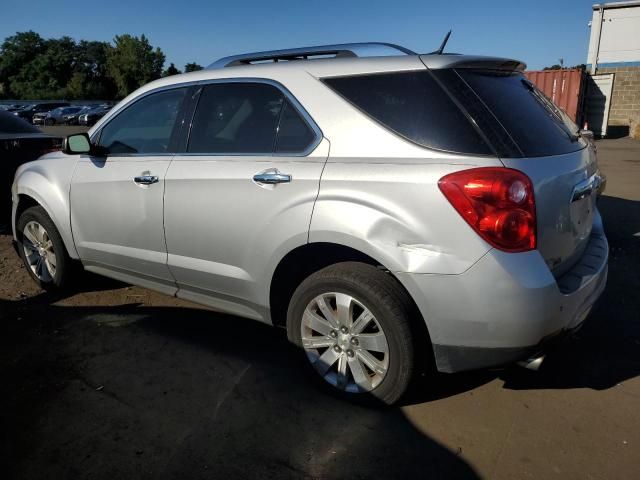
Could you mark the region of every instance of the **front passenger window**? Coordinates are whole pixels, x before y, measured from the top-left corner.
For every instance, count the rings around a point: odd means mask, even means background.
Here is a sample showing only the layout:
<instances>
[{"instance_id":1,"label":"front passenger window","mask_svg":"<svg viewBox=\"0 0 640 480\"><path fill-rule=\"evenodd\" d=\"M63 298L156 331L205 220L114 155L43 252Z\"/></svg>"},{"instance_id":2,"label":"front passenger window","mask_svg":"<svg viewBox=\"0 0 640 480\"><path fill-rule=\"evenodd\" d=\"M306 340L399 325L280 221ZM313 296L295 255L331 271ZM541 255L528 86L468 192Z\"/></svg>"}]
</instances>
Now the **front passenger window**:
<instances>
[{"instance_id":1,"label":"front passenger window","mask_svg":"<svg viewBox=\"0 0 640 480\"><path fill-rule=\"evenodd\" d=\"M150 154L155 153L169 153L169 146L178 114L181 108L185 96L186 88L174 89L151 94L134 103L115 116L102 130L99 144L108 150L109 154L136 153Z\"/></svg>"}]
</instances>

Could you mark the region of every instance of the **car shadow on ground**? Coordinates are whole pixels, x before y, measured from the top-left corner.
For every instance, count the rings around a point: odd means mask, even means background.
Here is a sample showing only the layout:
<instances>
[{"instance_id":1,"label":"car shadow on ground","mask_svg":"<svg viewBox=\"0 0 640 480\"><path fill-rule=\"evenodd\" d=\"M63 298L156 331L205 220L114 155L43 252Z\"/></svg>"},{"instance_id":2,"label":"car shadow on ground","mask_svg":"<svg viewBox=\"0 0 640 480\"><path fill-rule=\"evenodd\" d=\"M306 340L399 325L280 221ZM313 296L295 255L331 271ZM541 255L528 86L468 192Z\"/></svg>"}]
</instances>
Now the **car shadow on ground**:
<instances>
[{"instance_id":1,"label":"car shadow on ground","mask_svg":"<svg viewBox=\"0 0 640 480\"><path fill-rule=\"evenodd\" d=\"M2 431L3 469L10 477L47 478L401 478L478 478L472 468L458 455L416 429L398 408L381 408L351 404L325 393L301 365L302 353L289 344L283 332L252 321L194 308L146 307L133 304L114 307L52 306L61 297L46 293L19 301L0 300L0 317L3 327L0 355Z\"/></svg>"}]
</instances>

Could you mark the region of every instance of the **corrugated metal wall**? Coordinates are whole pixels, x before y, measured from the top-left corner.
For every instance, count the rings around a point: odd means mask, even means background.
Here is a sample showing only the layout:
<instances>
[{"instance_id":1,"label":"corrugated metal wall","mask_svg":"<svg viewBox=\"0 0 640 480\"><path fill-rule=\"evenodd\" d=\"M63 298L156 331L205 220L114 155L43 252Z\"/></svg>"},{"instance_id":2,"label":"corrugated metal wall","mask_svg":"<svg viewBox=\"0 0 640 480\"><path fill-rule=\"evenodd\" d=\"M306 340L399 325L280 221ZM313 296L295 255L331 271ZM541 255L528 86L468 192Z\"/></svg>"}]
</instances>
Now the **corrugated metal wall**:
<instances>
[{"instance_id":1,"label":"corrugated metal wall","mask_svg":"<svg viewBox=\"0 0 640 480\"><path fill-rule=\"evenodd\" d=\"M579 124L582 120L582 99L584 88L584 72L579 69L564 69L559 70L529 71L525 72L526 77L533 83L549 98L559 107L563 109L573 121Z\"/></svg>"}]
</instances>

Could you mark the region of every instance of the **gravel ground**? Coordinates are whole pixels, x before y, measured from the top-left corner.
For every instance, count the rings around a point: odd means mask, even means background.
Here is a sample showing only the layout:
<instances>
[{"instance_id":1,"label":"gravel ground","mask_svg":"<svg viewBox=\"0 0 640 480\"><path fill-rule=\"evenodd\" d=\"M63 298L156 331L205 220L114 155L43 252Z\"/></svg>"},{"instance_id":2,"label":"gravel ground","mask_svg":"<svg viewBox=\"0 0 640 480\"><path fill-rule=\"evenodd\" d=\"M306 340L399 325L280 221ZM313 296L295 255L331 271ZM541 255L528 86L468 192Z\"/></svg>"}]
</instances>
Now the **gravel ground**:
<instances>
[{"instance_id":1,"label":"gravel ground","mask_svg":"<svg viewBox=\"0 0 640 480\"><path fill-rule=\"evenodd\" d=\"M608 176L607 192L600 203L611 247L609 283L606 292L579 335L552 350L539 373L518 368L421 378L402 407L384 410L349 405L319 391L298 365L300 358L279 331L257 323L209 311L180 300L84 274L72 290L60 295L42 292L31 282L12 249L8 233L0 234L0 468L7 478L403 478L464 478L619 479L637 478L640 471L640 298L640 143L627 139L598 141L602 169ZM74 127L53 127L59 135L78 130Z\"/></svg>"}]
</instances>

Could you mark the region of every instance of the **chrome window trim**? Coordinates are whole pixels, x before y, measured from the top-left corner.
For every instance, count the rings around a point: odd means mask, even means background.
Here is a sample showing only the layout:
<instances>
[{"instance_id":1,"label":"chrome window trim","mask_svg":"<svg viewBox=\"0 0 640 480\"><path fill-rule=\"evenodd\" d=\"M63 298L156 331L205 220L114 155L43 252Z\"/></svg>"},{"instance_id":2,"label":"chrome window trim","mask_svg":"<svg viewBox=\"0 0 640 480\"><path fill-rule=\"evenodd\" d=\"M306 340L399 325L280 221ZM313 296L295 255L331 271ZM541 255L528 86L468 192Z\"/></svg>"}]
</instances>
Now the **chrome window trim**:
<instances>
[{"instance_id":1,"label":"chrome window trim","mask_svg":"<svg viewBox=\"0 0 640 480\"><path fill-rule=\"evenodd\" d=\"M161 153L126 153L118 154L116 158L129 157L156 157L160 156L201 157L232 157L236 156L253 157L307 157L315 150L324 137L321 129L294 95L281 83L271 79L255 77L235 77L230 78L210 79L172 84L152 89L132 99L120 108L116 110L110 118L94 132L90 138L91 142L99 140L103 129L122 112L140 100L150 95L164 91L195 86L204 86L212 84L231 83L257 83L270 85L278 89L292 105L315 135L315 138L304 151L298 152L276 153L275 151L260 153L253 152L249 153L238 152L198 153L183 152ZM186 148L188 148L188 139L197 107L193 111L193 115L189 122Z\"/></svg>"}]
</instances>

